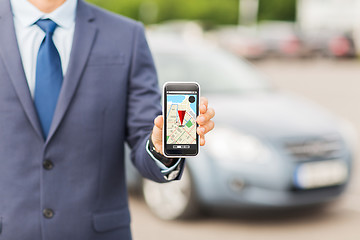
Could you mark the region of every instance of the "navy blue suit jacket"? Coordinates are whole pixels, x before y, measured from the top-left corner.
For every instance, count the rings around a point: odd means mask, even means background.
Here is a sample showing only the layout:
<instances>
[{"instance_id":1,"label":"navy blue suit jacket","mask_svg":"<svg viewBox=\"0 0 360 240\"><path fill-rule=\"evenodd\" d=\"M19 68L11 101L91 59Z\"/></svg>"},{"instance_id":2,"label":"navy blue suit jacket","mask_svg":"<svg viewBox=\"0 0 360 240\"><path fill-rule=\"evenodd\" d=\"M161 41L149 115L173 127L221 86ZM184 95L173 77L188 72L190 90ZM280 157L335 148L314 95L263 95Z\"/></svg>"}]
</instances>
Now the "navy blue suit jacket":
<instances>
[{"instance_id":1,"label":"navy blue suit jacket","mask_svg":"<svg viewBox=\"0 0 360 240\"><path fill-rule=\"evenodd\" d=\"M78 4L72 52L48 138L43 139L35 108L27 84L15 35L13 18L8 0L0 0L0 240L117 240L131 239L129 214L124 171L124 143L126 142L132 147L132 161L144 177L160 182L165 180L159 168L146 152L145 145L153 126L153 120L161 112L158 85L153 61L144 34L143 26L135 21L101 10L80 0ZM42 166L45 160L50 160L54 167L48 170ZM44 209L51 209L53 214L52 218L46 218L43 213Z\"/></svg>"}]
</instances>

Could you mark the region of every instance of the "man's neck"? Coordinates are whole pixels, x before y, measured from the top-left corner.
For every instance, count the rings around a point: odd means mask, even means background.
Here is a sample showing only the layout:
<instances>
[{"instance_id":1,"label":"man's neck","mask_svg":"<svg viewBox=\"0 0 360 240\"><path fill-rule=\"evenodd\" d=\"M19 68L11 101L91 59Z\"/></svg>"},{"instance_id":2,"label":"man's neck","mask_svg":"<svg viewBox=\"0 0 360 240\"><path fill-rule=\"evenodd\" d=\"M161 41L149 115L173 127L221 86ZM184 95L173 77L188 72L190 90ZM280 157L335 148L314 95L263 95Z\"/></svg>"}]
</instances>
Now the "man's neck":
<instances>
[{"instance_id":1,"label":"man's neck","mask_svg":"<svg viewBox=\"0 0 360 240\"><path fill-rule=\"evenodd\" d=\"M49 13L53 11L62 5L66 0L27 0L41 11L45 13Z\"/></svg>"}]
</instances>

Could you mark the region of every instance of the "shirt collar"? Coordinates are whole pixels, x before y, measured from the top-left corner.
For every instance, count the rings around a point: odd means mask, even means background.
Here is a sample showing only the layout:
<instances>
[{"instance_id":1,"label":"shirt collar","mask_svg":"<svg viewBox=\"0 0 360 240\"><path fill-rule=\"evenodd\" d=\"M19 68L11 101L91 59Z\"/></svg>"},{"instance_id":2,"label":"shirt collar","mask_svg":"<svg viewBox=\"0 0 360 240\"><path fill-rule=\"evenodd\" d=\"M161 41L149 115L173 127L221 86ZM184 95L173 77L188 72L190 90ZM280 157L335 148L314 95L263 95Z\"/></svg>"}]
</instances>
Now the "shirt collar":
<instances>
[{"instance_id":1,"label":"shirt collar","mask_svg":"<svg viewBox=\"0 0 360 240\"><path fill-rule=\"evenodd\" d=\"M29 2L26 0L10 0L14 17L19 20L21 24L27 27L33 25L36 21L40 19L44 19L48 18L54 21L59 27L66 28L70 28L75 22L77 4L77 0L67 0L59 7L50 13L44 13L42 12Z\"/></svg>"}]
</instances>

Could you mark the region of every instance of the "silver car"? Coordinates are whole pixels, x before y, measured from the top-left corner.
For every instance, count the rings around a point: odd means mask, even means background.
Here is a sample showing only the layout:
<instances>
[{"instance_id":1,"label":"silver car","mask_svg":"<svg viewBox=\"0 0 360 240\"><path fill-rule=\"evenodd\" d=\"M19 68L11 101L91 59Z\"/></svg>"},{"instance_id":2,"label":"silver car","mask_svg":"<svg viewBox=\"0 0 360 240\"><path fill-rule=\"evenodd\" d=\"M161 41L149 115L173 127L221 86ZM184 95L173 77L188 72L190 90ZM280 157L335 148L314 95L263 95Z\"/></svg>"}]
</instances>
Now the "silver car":
<instances>
[{"instance_id":1,"label":"silver car","mask_svg":"<svg viewBox=\"0 0 360 240\"><path fill-rule=\"evenodd\" d=\"M330 114L315 104L301 97L274 89L250 64L215 47L200 43L188 43L178 39L159 39L150 36L150 42L161 83L168 81L197 81L201 86L202 94L208 98L211 106L216 109L215 130L207 135L206 146L202 148L198 157L186 160L186 167L182 180L167 184L158 184L145 180L141 181L129 164L128 169L129 186L141 186L147 204L156 215L163 219L174 219L194 216L200 209L223 207L231 208L268 207L272 208L304 206L327 202L338 198L343 192L349 180L353 158L354 132L350 125Z\"/></svg>"}]
</instances>

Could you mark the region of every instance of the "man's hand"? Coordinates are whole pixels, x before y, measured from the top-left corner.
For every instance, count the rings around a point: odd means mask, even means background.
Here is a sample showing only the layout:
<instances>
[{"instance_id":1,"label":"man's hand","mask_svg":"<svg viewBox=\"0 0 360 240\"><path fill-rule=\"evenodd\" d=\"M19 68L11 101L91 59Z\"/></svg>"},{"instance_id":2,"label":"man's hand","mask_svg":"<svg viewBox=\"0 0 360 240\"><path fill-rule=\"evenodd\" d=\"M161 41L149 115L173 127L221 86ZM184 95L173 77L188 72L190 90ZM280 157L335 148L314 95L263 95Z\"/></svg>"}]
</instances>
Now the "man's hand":
<instances>
[{"instance_id":1,"label":"man's hand","mask_svg":"<svg viewBox=\"0 0 360 240\"><path fill-rule=\"evenodd\" d=\"M211 119L215 116L215 112L213 108L208 108L208 102L207 98L203 97L202 97L200 101L200 114L197 119L197 122L199 125L197 129L197 132L200 137L200 145L203 146L205 145L205 134L212 130L214 127L214 123ZM152 141L157 152L163 154L162 149L162 140L163 122L164 120L162 115L159 116L154 119L154 125L152 135Z\"/></svg>"}]
</instances>

